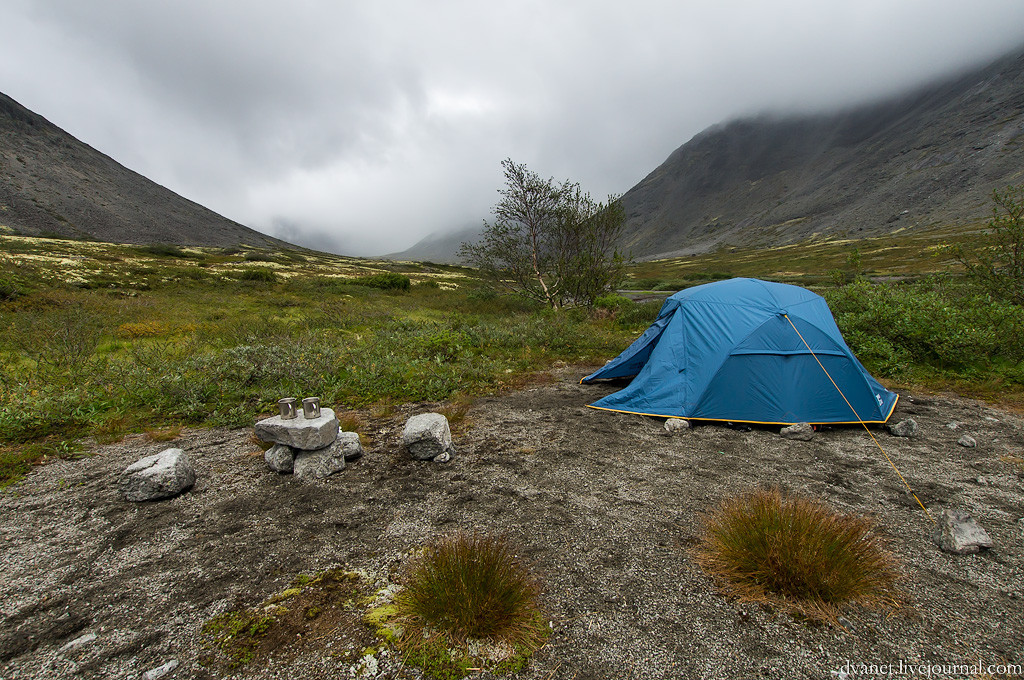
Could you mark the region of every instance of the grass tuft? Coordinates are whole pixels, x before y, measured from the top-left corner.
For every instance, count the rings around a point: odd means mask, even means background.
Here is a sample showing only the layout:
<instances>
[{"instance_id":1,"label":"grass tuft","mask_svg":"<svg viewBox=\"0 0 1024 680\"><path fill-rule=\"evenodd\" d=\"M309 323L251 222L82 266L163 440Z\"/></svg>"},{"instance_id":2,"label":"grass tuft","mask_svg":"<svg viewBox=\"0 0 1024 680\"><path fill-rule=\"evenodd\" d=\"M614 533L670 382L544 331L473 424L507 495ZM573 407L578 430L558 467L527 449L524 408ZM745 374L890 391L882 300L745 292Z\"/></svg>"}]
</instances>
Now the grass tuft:
<instances>
[{"instance_id":1,"label":"grass tuft","mask_svg":"<svg viewBox=\"0 0 1024 680\"><path fill-rule=\"evenodd\" d=\"M404 589L395 598L395 622L402 626L403 634L399 644L407 659L414 663L422 657L432 657L431 651L441 640L468 649L467 640L487 639L504 646L511 656L525 658L545 642L548 630L538 604L539 584L529 569L515 554L504 537L460 532L430 544L405 572L403 580ZM466 659L472 656L467 650Z\"/></svg>"},{"instance_id":2,"label":"grass tuft","mask_svg":"<svg viewBox=\"0 0 1024 680\"><path fill-rule=\"evenodd\" d=\"M703 536L697 550L697 561L705 570L721 579L728 594L743 600L772 604L816 620L836 622L840 605L848 603L876 606L894 603L894 584L897 578L894 559L883 547L870 519L839 514L815 500L786 496L777 489L755 491L726 500L706 518Z\"/></svg>"}]
</instances>

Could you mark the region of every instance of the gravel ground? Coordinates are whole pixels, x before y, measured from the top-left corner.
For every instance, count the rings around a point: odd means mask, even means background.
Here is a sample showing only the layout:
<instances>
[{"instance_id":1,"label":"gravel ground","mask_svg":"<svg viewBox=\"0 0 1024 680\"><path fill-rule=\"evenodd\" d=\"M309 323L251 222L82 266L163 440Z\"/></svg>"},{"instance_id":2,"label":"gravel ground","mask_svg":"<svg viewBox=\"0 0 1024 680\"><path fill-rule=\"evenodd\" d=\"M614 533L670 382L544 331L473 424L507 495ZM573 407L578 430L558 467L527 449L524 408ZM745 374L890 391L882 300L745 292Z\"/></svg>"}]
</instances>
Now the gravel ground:
<instances>
[{"instance_id":1,"label":"gravel ground","mask_svg":"<svg viewBox=\"0 0 1024 680\"><path fill-rule=\"evenodd\" d=\"M929 539L931 524L862 429L837 428L820 432L809 442L784 440L774 428L742 432L711 424L669 436L658 419L590 410L584 405L616 388L576 384L593 367L562 367L534 388L478 400L455 431L456 457L447 465L412 461L399 448L401 425L409 415L434 409L438 404L409 404L384 417L364 416L368 454L325 482L305 483L268 471L251 430L187 429L173 445L187 450L198 472L195 488L169 502L127 503L117 492L117 475L138 458L169 447L139 435L111 445L90 445L92 457L41 465L24 481L0 492L0 674L4 678L141 678L176 664L163 678L289 678L295 680L353 677L372 636L357 623L279 645L276 652L230 672L215 659L201 624L226 610L257 606L288 587L296 575L341 566L363 572L366 593L388 583L412 551L431 538L461 528L509 533L542 577L553 631L548 643L515 678L582 680L634 678L835 678L847 664L1024 664L1024 435L1021 418L965 399L903 396L894 418L914 417L922 428L914 439L875 434L923 502L935 512L944 506L969 511L994 539L995 549L972 556L942 554ZM725 599L691 558L702 515L724 497L768 484L823 500L839 511L873 516L902 566L905 601L896 612L845 609L845 629L801 621L783 612ZM361 662L380 677L418 677L385 651ZM979 442L973 450L955 443L966 432Z\"/></svg>"}]
</instances>

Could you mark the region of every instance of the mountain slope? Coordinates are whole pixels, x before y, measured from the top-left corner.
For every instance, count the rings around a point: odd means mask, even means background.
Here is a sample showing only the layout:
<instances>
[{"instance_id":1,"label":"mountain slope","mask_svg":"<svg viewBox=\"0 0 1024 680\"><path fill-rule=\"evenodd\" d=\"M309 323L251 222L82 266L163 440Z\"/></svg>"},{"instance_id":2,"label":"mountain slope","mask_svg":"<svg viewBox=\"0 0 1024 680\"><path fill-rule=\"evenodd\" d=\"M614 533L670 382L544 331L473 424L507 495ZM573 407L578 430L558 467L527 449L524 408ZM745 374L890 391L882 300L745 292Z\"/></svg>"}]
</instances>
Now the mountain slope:
<instances>
[{"instance_id":1,"label":"mountain slope","mask_svg":"<svg viewBox=\"0 0 1024 680\"><path fill-rule=\"evenodd\" d=\"M0 231L30 235L42 234L123 243L170 243L178 245L223 246L247 245L281 247L288 244L255 231L196 204L128 169L0 93Z\"/></svg>"},{"instance_id":2,"label":"mountain slope","mask_svg":"<svg viewBox=\"0 0 1024 680\"><path fill-rule=\"evenodd\" d=\"M769 116L740 120L707 129L673 152L665 162L622 197L628 219L623 245L639 258L705 252L722 245L774 245L798 241L816 235L857 238L891 232L897 229L978 222L989 215L991 189L1024 182L1024 57L1024 52L896 99L838 113L782 118Z\"/></svg>"}]
</instances>

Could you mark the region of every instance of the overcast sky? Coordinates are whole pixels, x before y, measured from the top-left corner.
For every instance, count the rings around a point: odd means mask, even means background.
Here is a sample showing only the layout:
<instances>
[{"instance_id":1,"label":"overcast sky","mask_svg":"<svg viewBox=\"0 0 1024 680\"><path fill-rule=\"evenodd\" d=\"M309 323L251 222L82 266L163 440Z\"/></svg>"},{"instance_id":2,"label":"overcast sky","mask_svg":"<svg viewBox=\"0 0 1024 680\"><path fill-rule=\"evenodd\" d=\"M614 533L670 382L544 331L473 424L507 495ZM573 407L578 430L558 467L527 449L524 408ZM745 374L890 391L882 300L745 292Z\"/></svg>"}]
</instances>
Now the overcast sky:
<instances>
[{"instance_id":1,"label":"overcast sky","mask_svg":"<svg viewBox=\"0 0 1024 680\"><path fill-rule=\"evenodd\" d=\"M379 254L402 250L428 234L479 225L488 216L503 181L499 162L508 156L542 175L578 181L597 198L628 190L694 134L719 121L767 110L815 110L881 97L1024 46L1024 0L656 0L505 2L430 0L3 0L0 48L0 90L135 171L234 220L296 243L349 254Z\"/></svg>"}]
</instances>

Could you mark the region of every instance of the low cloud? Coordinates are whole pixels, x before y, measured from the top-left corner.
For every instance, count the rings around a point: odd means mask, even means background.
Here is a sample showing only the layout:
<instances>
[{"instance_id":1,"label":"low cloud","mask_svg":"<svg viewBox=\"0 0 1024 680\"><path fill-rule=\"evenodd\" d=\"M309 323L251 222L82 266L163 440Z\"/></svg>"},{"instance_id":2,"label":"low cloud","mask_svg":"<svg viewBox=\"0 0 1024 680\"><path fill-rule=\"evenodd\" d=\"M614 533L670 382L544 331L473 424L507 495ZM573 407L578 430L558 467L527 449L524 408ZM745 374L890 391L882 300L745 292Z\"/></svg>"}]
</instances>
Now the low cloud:
<instances>
[{"instance_id":1,"label":"low cloud","mask_svg":"<svg viewBox=\"0 0 1024 680\"><path fill-rule=\"evenodd\" d=\"M835 3L805 0L688 3L530 2L511 5L460 1L353 3L302 0L286 3L184 0L171 4L107 0L12 1L5 11L6 38L0 46L0 89L125 165L233 219L279 237L356 255L399 251L431 232L460 228L487 217L502 181L499 162L508 156L546 176L572 178L598 197L626 191L699 130L728 118L764 111L808 111L840 107L891 94L1024 46L1024 4L1016 0L863 0Z\"/></svg>"}]
</instances>

